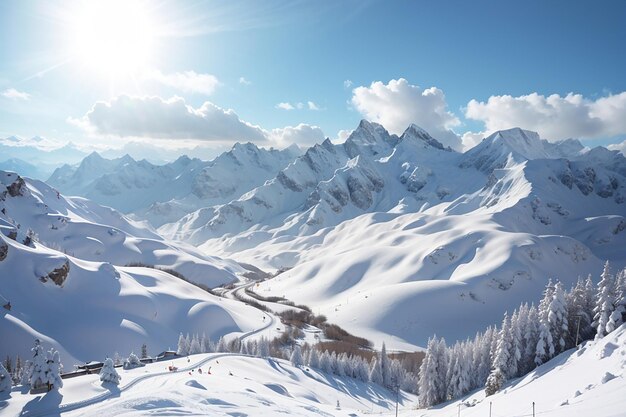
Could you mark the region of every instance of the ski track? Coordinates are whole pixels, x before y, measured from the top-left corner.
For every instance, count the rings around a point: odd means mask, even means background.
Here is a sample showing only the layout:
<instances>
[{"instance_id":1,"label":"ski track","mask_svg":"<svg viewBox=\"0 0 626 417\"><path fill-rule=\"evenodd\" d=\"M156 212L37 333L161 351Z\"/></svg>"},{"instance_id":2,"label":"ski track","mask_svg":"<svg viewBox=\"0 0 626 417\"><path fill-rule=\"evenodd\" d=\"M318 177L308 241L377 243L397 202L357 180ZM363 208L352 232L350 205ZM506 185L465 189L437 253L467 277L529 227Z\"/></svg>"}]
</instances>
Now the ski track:
<instances>
[{"instance_id":1,"label":"ski track","mask_svg":"<svg viewBox=\"0 0 626 417\"><path fill-rule=\"evenodd\" d=\"M140 376L134 379L115 392L111 391L103 393L85 400L75 402L61 405L58 408L30 413L21 413L20 416L27 417L43 417L51 414L55 412L62 413L72 411L100 403L129 390L138 384L146 380L166 375L180 374L185 373L202 366L208 363L223 357L231 357L235 356L244 357L250 356L236 353L219 353L176 371L161 372ZM269 319L266 325L240 335L238 339L242 341L270 328L275 324L276 320L275 315L258 310L268 315ZM234 289L227 292L226 294L230 294L245 288L254 284L254 282L239 286ZM235 299L235 296L229 298Z\"/></svg>"}]
</instances>

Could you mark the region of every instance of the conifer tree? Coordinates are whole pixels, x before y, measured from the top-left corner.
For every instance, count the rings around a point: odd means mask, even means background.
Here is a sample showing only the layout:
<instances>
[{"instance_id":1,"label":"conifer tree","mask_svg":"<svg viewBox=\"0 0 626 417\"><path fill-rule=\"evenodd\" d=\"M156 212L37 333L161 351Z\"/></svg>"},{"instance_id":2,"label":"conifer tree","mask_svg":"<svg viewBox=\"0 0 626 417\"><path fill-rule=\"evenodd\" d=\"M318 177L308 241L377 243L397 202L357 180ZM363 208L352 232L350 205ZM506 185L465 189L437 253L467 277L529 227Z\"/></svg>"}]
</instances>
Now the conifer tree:
<instances>
[{"instance_id":1,"label":"conifer tree","mask_svg":"<svg viewBox=\"0 0 626 417\"><path fill-rule=\"evenodd\" d=\"M550 327L550 331L554 342L555 354L563 352L566 347L566 340L568 337L568 332L567 311L564 288L561 282L557 282L554 289L548 312L548 320Z\"/></svg>"},{"instance_id":2,"label":"conifer tree","mask_svg":"<svg viewBox=\"0 0 626 417\"><path fill-rule=\"evenodd\" d=\"M52 348L47 352L46 365L46 380L45 382L48 386L48 390L54 389L58 389L63 387L63 382L61 378L61 371L62 365L60 361L60 357L59 352Z\"/></svg>"},{"instance_id":3,"label":"conifer tree","mask_svg":"<svg viewBox=\"0 0 626 417\"><path fill-rule=\"evenodd\" d=\"M46 360L47 360L45 352L38 339L35 339L35 346L31 350L33 353L32 363L32 367L29 376L29 383L32 389L37 389L41 387L47 383L47 375L46 377L47 365Z\"/></svg>"},{"instance_id":4,"label":"conifer tree","mask_svg":"<svg viewBox=\"0 0 626 417\"><path fill-rule=\"evenodd\" d=\"M11 390L12 386L12 378L10 374L3 364L1 362L0 365L0 392L8 392Z\"/></svg>"},{"instance_id":5,"label":"conifer tree","mask_svg":"<svg viewBox=\"0 0 626 417\"><path fill-rule=\"evenodd\" d=\"M293 366L297 367L301 367L303 364L303 360L302 356L301 347L300 346L296 344L293 349L291 355L290 360Z\"/></svg>"},{"instance_id":6,"label":"conifer tree","mask_svg":"<svg viewBox=\"0 0 626 417\"><path fill-rule=\"evenodd\" d=\"M614 282L613 277L610 272L610 266L608 261L606 261L598 286L594 314L594 322L596 329L596 340L600 339L606 335L607 331L607 326L610 317L614 310Z\"/></svg>"}]
</instances>

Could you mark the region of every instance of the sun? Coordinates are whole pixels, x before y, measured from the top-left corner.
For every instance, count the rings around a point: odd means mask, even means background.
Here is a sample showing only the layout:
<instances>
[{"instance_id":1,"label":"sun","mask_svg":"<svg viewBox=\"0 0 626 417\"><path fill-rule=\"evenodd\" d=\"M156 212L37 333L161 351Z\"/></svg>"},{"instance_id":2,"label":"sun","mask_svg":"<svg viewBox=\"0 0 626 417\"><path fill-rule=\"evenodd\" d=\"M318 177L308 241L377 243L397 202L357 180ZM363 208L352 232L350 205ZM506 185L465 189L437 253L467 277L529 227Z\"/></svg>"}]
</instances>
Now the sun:
<instances>
[{"instance_id":1,"label":"sun","mask_svg":"<svg viewBox=\"0 0 626 417\"><path fill-rule=\"evenodd\" d=\"M146 69L153 57L155 44L155 27L145 3L131 0L109 0L107 1L89 1L82 3L73 15L71 41L72 57L82 66L92 71L101 72L110 76L132 75Z\"/></svg>"}]
</instances>

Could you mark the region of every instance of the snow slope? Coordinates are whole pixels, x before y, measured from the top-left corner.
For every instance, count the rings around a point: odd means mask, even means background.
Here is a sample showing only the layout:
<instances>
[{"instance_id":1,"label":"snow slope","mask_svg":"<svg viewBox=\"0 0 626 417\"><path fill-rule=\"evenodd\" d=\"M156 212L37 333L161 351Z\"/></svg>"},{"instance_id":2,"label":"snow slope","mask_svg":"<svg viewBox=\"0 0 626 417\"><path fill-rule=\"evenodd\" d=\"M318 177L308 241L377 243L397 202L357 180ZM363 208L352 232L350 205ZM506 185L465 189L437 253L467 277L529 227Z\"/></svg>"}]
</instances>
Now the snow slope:
<instances>
[{"instance_id":1,"label":"snow slope","mask_svg":"<svg viewBox=\"0 0 626 417\"><path fill-rule=\"evenodd\" d=\"M312 148L272 180L229 204L199 210L174 225L164 225L159 231L198 244L204 250L234 258L268 270L292 269L261 285L262 292L283 295L298 303L307 304L350 331L372 338L378 345L386 339L391 347L408 348L422 346L434 332L451 340L462 339L491 324L522 301L537 302L548 278L559 279L569 286L579 275L600 274L602 261L608 259L618 267L625 266L626 224L626 159L618 153L601 148L585 152L572 141L550 146L533 132L516 129L495 133L465 155L446 150L419 128L412 126L399 138L388 134L378 125L362 122L344 145L322 144ZM470 317L469 323L456 318Z\"/></svg>"},{"instance_id":2,"label":"snow slope","mask_svg":"<svg viewBox=\"0 0 626 417\"><path fill-rule=\"evenodd\" d=\"M175 346L179 332L204 332L213 338L234 332L248 331L259 326L260 316L257 310L244 304L219 298L166 272L150 268L124 266L131 263L145 264L175 270L191 281L209 286L238 281L245 270L235 262L205 255L190 246L165 240L144 225L131 221L112 209L103 207L82 198L66 198L42 182L23 178L15 173L0 171L0 265L0 304L11 303L11 310L0 309L0 353L25 357L36 337L58 349L66 363L102 358L117 351L126 354L146 343L155 351Z\"/></svg>"},{"instance_id":3,"label":"snow slope","mask_svg":"<svg viewBox=\"0 0 626 417\"><path fill-rule=\"evenodd\" d=\"M15 231L17 241L23 242L29 228L35 233L40 245L55 249L86 261L107 262L122 266L133 263L139 263L173 269L184 275L187 279L213 287L238 280L237 274L244 271L237 263L204 254L189 245L170 242L162 238L146 225L132 221L113 209L103 207L83 198L67 198L43 182L23 178L16 174L0 171L0 188L5 190L0 198L0 228L6 236Z\"/></svg>"},{"instance_id":4,"label":"snow slope","mask_svg":"<svg viewBox=\"0 0 626 417\"><path fill-rule=\"evenodd\" d=\"M333 376L308 368L296 368L284 360L255 358L230 354L191 355L191 366L186 359L150 364L143 368L128 371L120 370L121 380L119 388L103 388L96 375L90 375L67 380L59 393L49 393L40 397L40 401L29 403L33 396L20 394L17 390L12 393L5 410L0 410L1 415L16 416L23 410L34 416L46 410L69 409L64 414L70 416L105 416L118 415L131 416L154 415L205 415L252 416L284 414L298 416L353 416L357 413L382 412L388 413L395 408L395 394L376 385L366 384L352 379ZM113 392L108 398L86 407L73 410L72 403L107 393L109 389ZM416 396L402 392L400 396L400 407L410 407L416 403ZM177 373L164 372L164 365L170 363L185 370ZM196 372L199 366L205 371L201 374ZM137 379L141 380L127 389ZM211 366L211 375L206 373Z\"/></svg>"},{"instance_id":5,"label":"snow slope","mask_svg":"<svg viewBox=\"0 0 626 417\"><path fill-rule=\"evenodd\" d=\"M626 415L626 371L626 324L597 342L591 341L580 346L578 350L574 349L565 352L525 376L507 383L501 391L486 399L483 390L468 395L461 400L445 404L429 410L421 410L415 415L427 417L439 417L455 415L461 405L461 415L469 417L489 415L490 402L493 416L532 416L532 403L535 402L535 412L537 416L559 417L583 416L606 417L620 417Z\"/></svg>"},{"instance_id":6,"label":"snow slope","mask_svg":"<svg viewBox=\"0 0 626 417\"><path fill-rule=\"evenodd\" d=\"M35 397L21 393L18 386L10 394L0 398L0 408L4 404L3 415L16 416L23 412L36 417L59 409L69 416L211 415L252 416L285 414L299 416L357 416L373 414L387 416L395 416L395 394L371 384L365 385L350 379L330 376L313 369L295 368L282 360L267 360L231 354L193 355L191 365L182 358L171 363L184 369L176 373L164 372L163 362L128 371L120 370L122 378L119 388L102 387L95 374L68 380L58 394L53 392ZM418 409L416 397L401 392L398 416L442 417L447 416L479 417L491 415L500 417L531 416L534 401L536 416L561 417L583 416L606 417L622 417L626 408L626 400L623 394L626 390L626 324L599 341L589 343L565 352L525 376L507 383L501 391L485 399L484 389L471 393L461 400L447 403L428 409ZM205 373L210 365L211 375ZM203 374L196 372L202 366Z\"/></svg>"}]
</instances>

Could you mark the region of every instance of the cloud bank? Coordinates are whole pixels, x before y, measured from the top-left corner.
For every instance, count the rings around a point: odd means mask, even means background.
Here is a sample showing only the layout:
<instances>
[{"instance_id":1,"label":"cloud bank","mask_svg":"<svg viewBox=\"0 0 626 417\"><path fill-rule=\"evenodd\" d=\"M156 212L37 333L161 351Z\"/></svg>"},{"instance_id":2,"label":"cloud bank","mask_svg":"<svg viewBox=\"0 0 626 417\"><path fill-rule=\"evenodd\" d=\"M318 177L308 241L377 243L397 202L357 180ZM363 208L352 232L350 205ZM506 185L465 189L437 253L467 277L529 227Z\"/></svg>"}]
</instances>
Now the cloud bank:
<instances>
[{"instance_id":1,"label":"cloud bank","mask_svg":"<svg viewBox=\"0 0 626 417\"><path fill-rule=\"evenodd\" d=\"M97 134L125 137L143 137L177 139L192 139L212 141L242 141L265 142L266 138L265 132L259 127L242 121L234 111L223 109L209 102L205 102L200 108L194 108L186 104L183 98L176 97L169 99L163 99L159 97L134 97L122 95L107 102L103 101L97 102L82 119L70 119L71 122Z\"/></svg>"},{"instance_id":2,"label":"cloud bank","mask_svg":"<svg viewBox=\"0 0 626 417\"><path fill-rule=\"evenodd\" d=\"M616 95L611 95L593 100L585 98L581 95L570 93L563 97L557 94L546 96L536 93L515 97L509 95L491 96L485 103L473 99L468 103L465 114L466 118L484 122L487 131L491 132L514 127L521 127L538 132L542 138L554 141L570 138L594 139L612 137L626 133L626 91Z\"/></svg>"},{"instance_id":3,"label":"cloud bank","mask_svg":"<svg viewBox=\"0 0 626 417\"><path fill-rule=\"evenodd\" d=\"M184 99L177 97L166 99L158 97L137 97L122 95L108 101L97 102L82 118L76 119L69 118L69 122L87 131L97 135L136 138L195 140L219 142L242 142L249 141L261 144L282 147L295 143L299 145L309 146L323 141L325 136L320 127L303 124L267 130L242 120L233 110L223 109L210 102L206 102L198 108L194 108L186 103Z\"/></svg>"}]
</instances>

